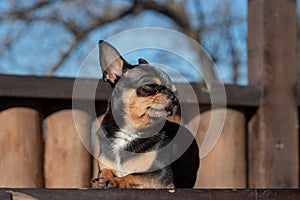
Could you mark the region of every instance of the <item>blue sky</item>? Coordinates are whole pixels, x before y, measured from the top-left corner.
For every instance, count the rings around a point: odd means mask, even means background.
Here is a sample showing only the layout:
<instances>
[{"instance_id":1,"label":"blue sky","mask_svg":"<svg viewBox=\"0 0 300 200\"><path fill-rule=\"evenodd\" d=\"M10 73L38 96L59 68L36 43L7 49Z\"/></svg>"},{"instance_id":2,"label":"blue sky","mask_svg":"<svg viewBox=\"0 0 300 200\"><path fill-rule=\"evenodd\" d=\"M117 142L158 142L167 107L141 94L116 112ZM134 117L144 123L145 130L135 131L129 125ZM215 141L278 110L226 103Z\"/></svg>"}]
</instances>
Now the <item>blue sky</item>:
<instances>
[{"instance_id":1,"label":"blue sky","mask_svg":"<svg viewBox=\"0 0 300 200\"><path fill-rule=\"evenodd\" d=\"M11 50L3 54L0 58L1 63L0 68L0 73L29 75L45 75L47 66L50 66L55 63L55 58L57 58L72 38L72 35L65 31L63 27L43 22L45 23L31 23L29 28L22 36L17 45ZM97 43L99 39L105 39L117 33L127 30L146 26L161 27L174 29L174 23L166 17L154 13L150 11L146 11L138 16L132 17L128 23L123 20L114 23L100 28L94 31L82 42L78 48L74 50L69 58L55 74L56 76L75 77L81 64L93 49L97 47ZM178 58L178 56L155 50L148 49L143 51L133 51L124 57L134 64L139 57L147 58L150 62L166 64L172 66L185 66L185 73L189 81L196 81L200 78L192 73L186 60ZM230 30L237 39L236 44L241 53L244 64L239 70L240 75L239 84L247 84L247 69L246 64L247 56L245 35L247 30L246 23L238 24ZM225 83L229 83L232 75L232 70L230 64L226 60L227 51L225 46L220 43L218 50L225 61L216 67ZM246 19L247 11L247 0L236 0L229 1L231 10L234 16ZM96 56L95 61L91 61L89 66L80 76L84 77L99 78L101 75ZM0 39L11 29L15 28L18 29L29 25L22 23L18 23L10 24L0 23ZM202 5L206 13L211 13L216 12L224 0L212 0ZM213 45L212 41L218 39L221 35L210 33L203 36L204 40L205 46ZM174 42L165 38L153 38L159 40L172 44ZM215 19L207 17L205 23L212 23ZM0 4L0 11L6 8L3 0ZM125 48L118 45L117 48ZM165 58L162 61L161 57Z\"/></svg>"}]
</instances>

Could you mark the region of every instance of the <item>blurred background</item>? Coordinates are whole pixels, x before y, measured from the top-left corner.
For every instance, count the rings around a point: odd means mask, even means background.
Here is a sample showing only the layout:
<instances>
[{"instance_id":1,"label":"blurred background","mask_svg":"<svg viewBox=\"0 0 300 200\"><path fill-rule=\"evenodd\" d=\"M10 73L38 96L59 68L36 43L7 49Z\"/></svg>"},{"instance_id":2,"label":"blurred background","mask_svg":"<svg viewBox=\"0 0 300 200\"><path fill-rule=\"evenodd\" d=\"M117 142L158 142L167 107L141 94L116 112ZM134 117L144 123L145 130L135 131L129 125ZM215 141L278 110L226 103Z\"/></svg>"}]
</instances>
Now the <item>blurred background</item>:
<instances>
[{"instance_id":1,"label":"blurred background","mask_svg":"<svg viewBox=\"0 0 300 200\"><path fill-rule=\"evenodd\" d=\"M216 64L217 69L225 83L244 85L248 84L247 75L247 0L192 0L188 1L180 0L115 0L109 1L99 0L1 0L0 5L0 73L5 74L75 77L82 62L92 49L96 47L99 39L104 39L123 31L141 27L162 27L179 31L191 37L202 45ZM123 56L135 65L137 57L144 57L151 63L161 63L173 67L180 66L188 75L189 67L177 57L167 54L162 56L162 53L154 50L149 50ZM90 78L101 78L101 73L97 63L89 68L79 76ZM177 48L181 47L180 43L169 38L161 37L154 40L162 40ZM197 82L201 81L201 77L187 76L188 81ZM216 69L212 69L211 73L214 73ZM188 51L193 52L191 47ZM133 43L135 38L131 38Z\"/></svg>"}]
</instances>

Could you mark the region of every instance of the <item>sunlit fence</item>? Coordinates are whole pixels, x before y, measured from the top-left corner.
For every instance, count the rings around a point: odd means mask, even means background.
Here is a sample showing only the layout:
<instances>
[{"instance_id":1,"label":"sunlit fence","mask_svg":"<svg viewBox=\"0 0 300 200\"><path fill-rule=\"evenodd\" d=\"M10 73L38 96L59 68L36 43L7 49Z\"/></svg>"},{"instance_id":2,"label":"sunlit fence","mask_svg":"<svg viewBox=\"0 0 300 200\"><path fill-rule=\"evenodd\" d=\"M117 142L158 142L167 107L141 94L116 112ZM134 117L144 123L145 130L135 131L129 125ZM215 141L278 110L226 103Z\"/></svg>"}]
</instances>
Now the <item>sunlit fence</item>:
<instances>
[{"instance_id":1,"label":"sunlit fence","mask_svg":"<svg viewBox=\"0 0 300 200\"><path fill-rule=\"evenodd\" d=\"M72 97L72 90L75 79L62 78L34 77L0 76L0 89L2 98L0 117L1 125L1 143L0 147L1 157L0 173L2 178L0 182L2 187L51 187L61 188L70 187L81 188L90 186L90 179L97 174L97 165L92 163L92 156L83 144L78 134L78 130L85 133L86 140L95 141L95 138L91 137L91 132L97 129L93 124L96 119L99 123L107 105L107 100L111 92L110 86L102 81L99 82L95 101L95 108L98 118L93 117L91 110L83 106L72 109L72 101L82 101L81 105L86 105L90 100L82 94L82 96ZM212 151L202 159L199 175L195 188L210 187L223 187L234 188L239 187L243 188L247 187L247 136L246 132L247 120L255 110L259 103L260 92L256 87L226 86L228 106L226 113L226 119L221 135ZM217 113L226 108L210 109L210 97L204 85L192 84L194 90L200 103L190 101L187 93L187 98L180 101L189 109L189 115L181 118L180 113L169 119L179 122L194 130L199 130L196 137L200 148L204 137L209 125L212 113ZM87 88L99 80L82 79ZM75 125L73 114L80 118ZM184 88L186 84L177 84L177 88ZM201 120L199 128L197 121ZM196 110L200 108L200 115Z\"/></svg>"}]
</instances>

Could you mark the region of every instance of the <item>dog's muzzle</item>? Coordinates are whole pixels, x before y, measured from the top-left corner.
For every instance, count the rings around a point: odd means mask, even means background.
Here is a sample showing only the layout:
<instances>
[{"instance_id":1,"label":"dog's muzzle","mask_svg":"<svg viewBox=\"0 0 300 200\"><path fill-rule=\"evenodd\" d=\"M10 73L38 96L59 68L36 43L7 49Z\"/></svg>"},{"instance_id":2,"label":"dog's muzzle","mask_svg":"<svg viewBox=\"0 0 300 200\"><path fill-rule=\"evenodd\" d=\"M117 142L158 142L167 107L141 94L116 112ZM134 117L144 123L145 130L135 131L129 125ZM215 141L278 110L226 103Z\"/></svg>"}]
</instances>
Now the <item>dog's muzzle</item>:
<instances>
[{"instance_id":1,"label":"dog's muzzle","mask_svg":"<svg viewBox=\"0 0 300 200\"><path fill-rule=\"evenodd\" d=\"M179 103L177 96L172 90L167 87L163 85L151 84L146 84L142 86L141 86L136 89L137 95L141 97L145 97L159 93L166 95L167 99L167 101L165 105L157 106L153 107L149 107L149 109L151 108L150 116L153 118L164 118L171 115L175 114Z\"/></svg>"},{"instance_id":2,"label":"dog's muzzle","mask_svg":"<svg viewBox=\"0 0 300 200\"><path fill-rule=\"evenodd\" d=\"M177 96L171 91L168 90L168 94L167 92L168 98L168 102L166 107L165 108L166 112L167 110L167 115L170 116L175 114L177 110L177 108L179 104Z\"/></svg>"}]
</instances>

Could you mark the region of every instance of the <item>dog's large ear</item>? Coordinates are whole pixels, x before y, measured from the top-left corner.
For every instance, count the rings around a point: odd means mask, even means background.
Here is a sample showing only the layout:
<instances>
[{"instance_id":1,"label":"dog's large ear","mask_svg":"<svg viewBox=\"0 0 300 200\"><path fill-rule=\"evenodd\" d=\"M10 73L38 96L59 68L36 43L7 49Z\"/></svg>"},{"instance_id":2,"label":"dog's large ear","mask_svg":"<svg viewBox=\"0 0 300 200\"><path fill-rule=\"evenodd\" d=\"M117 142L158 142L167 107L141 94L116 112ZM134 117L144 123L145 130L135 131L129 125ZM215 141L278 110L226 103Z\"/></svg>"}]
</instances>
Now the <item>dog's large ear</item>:
<instances>
[{"instance_id":1,"label":"dog's large ear","mask_svg":"<svg viewBox=\"0 0 300 200\"><path fill-rule=\"evenodd\" d=\"M100 63L103 73L103 78L104 80L109 82L113 85L115 85L117 81L123 74L123 67L129 64L124 60L120 54L112 45L105 41L100 39L99 44L99 54Z\"/></svg>"},{"instance_id":2,"label":"dog's large ear","mask_svg":"<svg viewBox=\"0 0 300 200\"><path fill-rule=\"evenodd\" d=\"M139 64L148 64L150 63L146 60L142 58L139 58L138 61Z\"/></svg>"}]
</instances>

